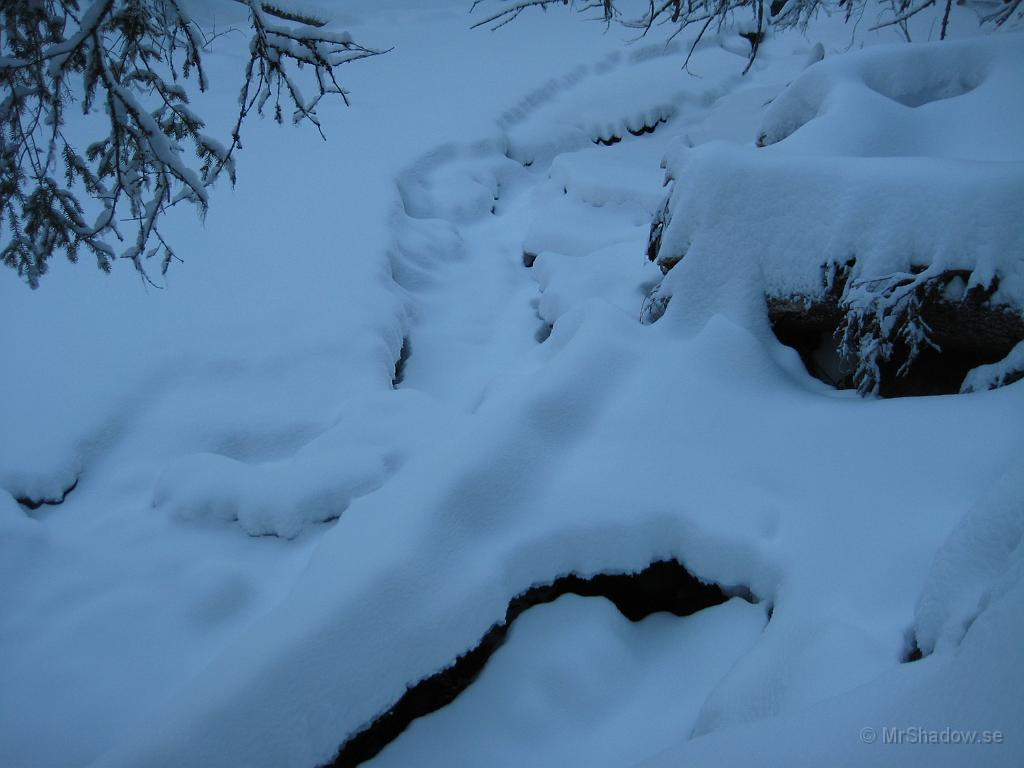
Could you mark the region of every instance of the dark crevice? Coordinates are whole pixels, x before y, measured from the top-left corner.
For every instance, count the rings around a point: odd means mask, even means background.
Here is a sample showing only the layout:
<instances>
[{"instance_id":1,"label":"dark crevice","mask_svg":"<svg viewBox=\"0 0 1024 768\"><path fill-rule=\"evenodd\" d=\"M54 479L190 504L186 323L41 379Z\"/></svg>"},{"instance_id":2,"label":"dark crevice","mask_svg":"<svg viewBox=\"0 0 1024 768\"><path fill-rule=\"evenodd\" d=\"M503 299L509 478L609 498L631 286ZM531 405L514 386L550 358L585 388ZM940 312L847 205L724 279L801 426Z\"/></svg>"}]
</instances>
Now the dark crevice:
<instances>
[{"instance_id":1,"label":"dark crevice","mask_svg":"<svg viewBox=\"0 0 1024 768\"><path fill-rule=\"evenodd\" d=\"M644 125L640 128L636 130L628 129L630 134L638 137L643 135L652 134L657 130L658 126L668 121L664 118L660 118L651 125Z\"/></svg>"},{"instance_id":2,"label":"dark crevice","mask_svg":"<svg viewBox=\"0 0 1024 768\"><path fill-rule=\"evenodd\" d=\"M924 656L920 648L915 640L911 640L909 647L905 649L901 662L902 663L910 663L921 660Z\"/></svg>"},{"instance_id":3,"label":"dark crevice","mask_svg":"<svg viewBox=\"0 0 1024 768\"><path fill-rule=\"evenodd\" d=\"M34 499L27 497L16 497L17 503L31 511L36 510L43 506L54 506L62 504L66 499L70 493L74 491L78 485L80 478L76 477L72 484L63 490L59 498L50 498Z\"/></svg>"},{"instance_id":4,"label":"dark crevice","mask_svg":"<svg viewBox=\"0 0 1024 768\"><path fill-rule=\"evenodd\" d=\"M525 268L532 268L537 258L538 254L526 251L524 251L522 257L522 261Z\"/></svg>"},{"instance_id":5,"label":"dark crevice","mask_svg":"<svg viewBox=\"0 0 1024 768\"><path fill-rule=\"evenodd\" d=\"M900 369L911 352L899 337L893 343L890 358L880 363L879 396L887 398L896 397L956 394L969 371L979 366L1001 361L1024 336L1024 318L1019 311L1008 307L992 306L988 302L969 299L954 301L932 299L922 307L921 316L929 331L929 337L940 348L926 347L920 350L907 371L900 375ZM845 313L839 296L831 295L810 302L799 296L780 298L768 297L768 311L773 330L780 342L797 350L806 368L811 375L839 389L855 389L853 375L856 361L842 358L838 350Z\"/></svg>"},{"instance_id":6,"label":"dark crevice","mask_svg":"<svg viewBox=\"0 0 1024 768\"><path fill-rule=\"evenodd\" d=\"M637 129L627 128L627 132L631 135L637 137L654 133L659 126L667 122L667 118L660 118L652 124L645 124ZM593 138L592 143L603 146L612 146L622 141L623 135L611 134L612 135Z\"/></svg>"},{"instance_id":7,"label":"dark crevice","mask_svg":"<svg viewBox=\"0 0 1024 768\"><path fill-rule=\"evenodd\" d=\"M411 353L410 341L407 335L403 340L399 356L395 363L395 367L392 382L392 387L396 388L404 381L405 368Z\"/></svg>"},{"instance_id":8,"label":"dark crevice","mask_svg":"<svg viewBox=\"0 0 1024 768\"><path fill-rule=\"evenodd\" d=\"M677 616L686 616L703 609L724 603L732 596L740 596L752 601L749 591L743 589L723 590L720 586L702 583L675 560L658 561L635 573L598 574L589 578L572 574L560 577L547 584L534 586L512 598L507 607L504 620L491 626L477 645L460 656L448 667L415 683L390 708L344 742L333 760L326 765L332 768L351 768L371 759L395 739L416 719L436 711L449 704L476 679L490 657L505 641L509 628L516 619L533 606L549 603L566 594L607 598L627 619L636 622L656 612L667 612Z\"/></svg>"}]
</instances>

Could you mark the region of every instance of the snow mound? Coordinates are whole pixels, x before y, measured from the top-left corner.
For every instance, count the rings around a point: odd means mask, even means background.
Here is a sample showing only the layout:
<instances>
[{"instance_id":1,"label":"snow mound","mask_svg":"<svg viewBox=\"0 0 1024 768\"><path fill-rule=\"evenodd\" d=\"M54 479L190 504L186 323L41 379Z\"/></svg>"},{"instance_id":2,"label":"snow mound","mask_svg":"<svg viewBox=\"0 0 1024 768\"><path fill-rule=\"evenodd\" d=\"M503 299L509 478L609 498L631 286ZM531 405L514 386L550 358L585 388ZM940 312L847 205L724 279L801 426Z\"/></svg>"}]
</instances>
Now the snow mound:
<instances>
[{"instance_id":1,"label":"snow mound","mask_svg":"<svg viewBox=\"0 0 1024 768\"><path fill-rule=\"evenodd\" d=\"M439 428L444 412L420 393L406 390L370 396L351 406L337 424L284 461L252 465L219 454L201 453L180 458L167 467L157 481L151 498L155 509L188 520L237 521L247 534L294 538L311 524L337 519L353 499L379 487L401 464Z\"/></svg>"},{"instance_id":2,"label":"snow mound","mask_svg":"<svg viewBox=\"0 0 1024 768\"><path fill-rule=\"evenodd\" d=\"M472 147L445 146L428 154L399 177L397 182L405 214L418 219L438 218L457 223L472 221L492 212L504 189L521 178L525 171L520 164L497 152L493 143L484 142Z\"/></svg>"},{"instance_id":3,"label":"snow mound","mask_svg":"<svg viewBox=\"0 0 1024 768\"><path fill-rule=\"evenodd\" d=\"M937 554L918 602L915 614L915 633L919 648L926 654L958 645L971 624L990 601L993 588L1012 570L1020 571L1024 563L1024 467L1018 465L1006 472L972 508L951 533Z\"/></svg>"},{"instance_id":4,"label":"snow mound","mask_svg":"<svg viewBox=\"0 0 1024 768\"><path fill-rule=\"evenodd\" d=\"M699 280L714 293L696 300L703 306L721 305L722 290L743 283L753 304L757 294L790 302L834 301L842 315L840 356L853 362L855 383L862 392L876 392L898 345L907 350L898 376L903 376L920 351L934 345L923 307L939 299L955 306L1019 314L1024 308L1024 235L1018 201L1024 198L1024 147L1019 140L1019 126L1024 123L1024 36L1000 36L951 44L925 44L875 48L813 64L766 109L758 148L715 142L692 148L680 143L665 160L673 188L651 232L651 252L665 271L684 261L685 269L659 288L653 320L686 279ZM993 115L979 125L977 114ZM1001 354L1018 339L1012 337Z\"/></svg>"},{"instance_id":5,"label":"snow mound","mask_svg":"<svg viewBox=\"0 0 1024 768\"><path fill-rule=\"evenodd\" d=\"M638 623L629 623L605 600L567 595L548 605L534 607L515 622L506 644L495 653L477 680L450 706L418 721L367 766L373 767L478 765L497 766L551 765L622 768L673 743L675 734L690 727L703 699L728 668L755 644L765 625L764 608L735 599L682 619L657 613Z\"/></svg>"},{"instance_id":6,"label":"snow mound","mask_svg":"<svg viewBox=\"0 0 1024 768\"><path fill-rule=\"evenodd\" d=\"M874 115L879 112L886 117L890 128L920 125L937 113L949 113L951 106L935 103L967 95L985 84L984 92L975 95L970 101L1006 94L1009 83L1020 82L1021 74L1006 66L1019 59L1020 37L877 48L839 57L831 57L810 67L767 108L757 142L762 145L776 144L807 126L819 138L841 126L856 107L872 115L871 124L875 124ZM842 132L845 140L854 131L861 133L860 140L851 145L834 137L834 145L844 145L850 154L866 153L872 149L893 153L903 142L912 138L913 131L881 132L872 140L865 130L868 121L863 116ZM989 153L1005 160L1005 150L1012 148L1011 134L1003 132L996 148L977 141L977 126L969 126L971 152ZM954 141L969 128L959 120L952 123L939 123L948 141ZM1017 113L1020 107L1009 100L1006 106ZM926 106L933 108L920 112L909 112ZM993 69L1006 70L993 77ZM931 137L934 131L925 131L925 137Z\"/></svg>"},{"instance_id":7,"label":"snow mound","mask_svg":"<svg viewBox=\"0 0 1024 768\"><path fill-rule=\"evenodd\" d=\"M535 254L545 251L553 251L570 256L584 256L614 242L631 241L636 243L637 253L641 252L643 239L647 229L648 218L640 211L612 207L604 208L580 204L566 195L559 194L542 207L537 208L522 247L526 252ZM620 219L626 226L609 226L611 219Z\"/></svg>"},{"instance_id":8,"label":"snow mound","mask_svg":"<svg viewBox=\"0 0 1024 768\"><path fill-rule=\"evenodd\" d=\"M854 260L849 282L871 291L872 283L896 275L916 275L922 280L954 269L970 273L967 287L998 285L990 301L1024 307L1024 265L1018 256L1024 249L1024 233L1014 201L1024 198L1024 164L979 162L913 157L819 157L778 153L715 142L692 149L681 147L670 156L669 170L675 180L671 217L663 233L660 261L672 259L701 260L701 269L760 274L766 294L778 296L797 295L820 299L833 287L831 267Z\"/></svg>"},{"instance_id":9,"label":"snow mound","mask_svg":"<svg viewBox=\"0 0 1024 768\"><path fill-rule=\"evenodd\" d=\"M635 318L648 288L658 278L658 270L638 253L632 242L598 248L585 256L586 265L579 264L580 258L543 250L534 263L533 273L542 292L537 312L544 321L553 324L568 312L582 307L591 299L604 299Z\"/></svg>"},{"instance_id":10,"label":"snow mound","mask_svg":"<svg viewBox=\"0 0 1024 768\"><path fill-rule=\"evenodd\" d=\"M661 176L658 166L661 158L654 153L661 149L660 144L648 142L631 142L597 154L589 149L557 155L551 165L549 175L551 187L562 192L581 204L600 208L613 207L639 208L644 211L648 219L656 210L663 196L659 191Z\"/></svg>"}]
</instances>

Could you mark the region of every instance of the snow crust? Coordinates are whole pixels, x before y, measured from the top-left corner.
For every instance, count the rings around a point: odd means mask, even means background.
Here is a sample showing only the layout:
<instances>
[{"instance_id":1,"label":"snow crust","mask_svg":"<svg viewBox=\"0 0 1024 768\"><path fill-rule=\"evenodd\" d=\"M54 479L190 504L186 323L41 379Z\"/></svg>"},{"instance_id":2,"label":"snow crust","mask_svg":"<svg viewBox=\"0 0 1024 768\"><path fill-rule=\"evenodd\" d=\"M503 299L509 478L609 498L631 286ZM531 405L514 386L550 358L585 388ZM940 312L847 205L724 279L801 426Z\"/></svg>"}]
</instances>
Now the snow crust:
<instances>
[{"instance_id":1,"label":"snow crust","mask_svg":"<svg viewBox=\"0 0 1024 768\"><path fill-rule=\"evenodd\" d=\"M476 644L517 593L569 573L627 572L674 557L702 579L749 590L757 604L736 600L685 619L657 615L630 626L604 601L569 597L524 613L479 679L451 706L417 723L378 757L376 764L655 765L1018 765L1023 761L1021 520L1024 384L952 397L867 401L816 382L768 329L762 298L766 281L820 291L820 257L867 247L874 268L902 269L923 253L935 264L959 264L958 242L983 250L973 281L999 274L1001 299L1018 300L1021 230L1001 200L1020 200L1020 147L1007 127L1019 113L1020 37L888 47L889 32L859 38L869 49L845 54L851 30L832 18L767 40L745 79L746 42L726 30L702 43L687 75L678 70L689 44L623 47L622 30L602 34L562 13L536 14L493 35L469 31L462 0L354 0L329 11L360 41L397 48L347 76L354 108L323 115L329 143L267 124L250 126L237 191L214 190L205 230L184 217L167 290L146 292L126 269L109 276L58 263L36 294L0 274L3 355L16 375L3 378L0 415L0 762L18 767L220 765L311 767L322 763L412 686ZM672 235L688 252L662 285L676 295L658 324L640 324L641 307L661 274L643 255L650 217L662 204L664 158L688 205L672 215ZM866 743L858 735L867 726L1002 729L1006 743L963 747ZM212 120L228 124L239 51L229 35L210 52ZM56 498L78 479L64 503L29 512L15 498ZM401 385L391 387L403 340L408 353ZM769 128L781 139L759 150L753 142ZM238 9L202 7L227 24ZM904 665L914 641L930 656ZM663 118L654 133L628 133Z\"/></svg>"}]
</instances>

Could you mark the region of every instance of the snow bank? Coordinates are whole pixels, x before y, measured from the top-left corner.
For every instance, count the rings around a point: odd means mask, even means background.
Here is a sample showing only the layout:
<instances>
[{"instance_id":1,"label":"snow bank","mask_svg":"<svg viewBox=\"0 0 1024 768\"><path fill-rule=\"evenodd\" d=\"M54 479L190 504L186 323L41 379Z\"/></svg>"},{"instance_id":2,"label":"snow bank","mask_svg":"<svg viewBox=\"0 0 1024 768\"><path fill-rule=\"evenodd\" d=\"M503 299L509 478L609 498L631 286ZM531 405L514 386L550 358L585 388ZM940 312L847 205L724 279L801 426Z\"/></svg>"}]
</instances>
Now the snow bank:
<instances>
[{"instance_id":1,"label":"snow bank","mask_svg":"<svg viewBox=\"0 0 1024 768\"><path fill-rule=\"evenodd\" d=\"M1024 113L1018 94L1024 89L1024 45L1020 36L1001 36L955 43L873 48L843 57L828 58L809 67L765 110L757 148L715 142L692 148L681 142L666 160L674 186L651 238L660 265L666 270L686 261L686 273L707 284L705 273L718 273L720 286L746 281L748 293L810 304L833 296L842 310L842 353L855 361L857 386L865 392L878 390L881 365L890 359L895 342L907 344L909 362L930 343L928 324L920 319L923 298L940 290L952 303L981 295L986 305L1019 313L1024 305L1024 233L1016 201L1024 197L1024 157L1017 135ZM652 320L688 277L678 273L659 288ZM958 295L951 298L948 281L958 279Z\"/></svg>"},{"instance_id":2,"label":"snow bank","mask_svg":"<svg viewBox=\"0 0 1024 768\"><path fill-rule=\"evenodd\" d=\"M635 625L628 622L605 600L568 595L549 605L533 608L516 621L504 646L496 652L475 683L450 706L415 723L367 766L411 766L489 765L515 767L526 765L582 765L611 768L629 765L666 747L694 721L699 703L729 666L755 644L764 626L764 609L737 599L683 619L656 614Z\"/></svg>"},{"instance_id":3,"label":"snow bank","mask_svg":"<svg viewBox=\"0 0 1024 768\"><path fill-rule=\"evenodd\" d=\"M926 654L957 646L972 623L990 601L996 585L1006 580L1014 570L1020 572L1024 554L1021 544L1024 533L1024 469L1014 465L1007 473L997 480L984 496L963 518L937 553L915 611L915 634L919 648Z\"/></svg>"},{"instance_id":4,"label":"snow bank","mask_svg":"<svg viewBox=\"0 0 1024 768\"><path fill-rule=\"evenodd\" d=\"M1024 116L1017 94L1024 88L1024 49L1018 36L951 43L874 48L844 57L830 58L809 68L769 106L762 125L760 144L772 145L768 151L743 150L725 145L678 149L668 160L669 175L676 180L671 216L662 243L663 258L678 258L711 246L724 255L739 252L763 270L768 293L819 296L829 287L827 266L855 258L854 281L930 267L935 270L965 269L972 273L971 284L989 285L996 276L1000 281L992 302L1024 305L1024 269L1018 256L1024 246L1024 235L1014 203L1024 192L1024 156L1015 133ZM996 111L998 118L979 122L971 116Z\"/></svg>"},{"instance_id":5,"label":"snow bank","mask_svg":"<svg viewBox=\"0 0 1024 768\"><path fill-rule=\"evenodd\" d=\"M756 275L768 295L822 298L833 286L833 267L854 260L849 280L870 289L870 281L898 274L937 274L956 269L970 273L968 287L998 285L991 302L1024 305L1024 266L1018 256L1024 248L1024 234L1014 202L1024 196L1024 165L910 157L819 157L776 153L715 143L694 149L680 148L670 159L669 170L675 181L671 217L663 235L660 259L699 259L702 269Z\"/></svg>"},{"instance_id":6,"label":"snow bank","mask_svg":"<svg viewBox=\"0 0 1024 768\"><path fill-rule=\"evenodd\" d=\"M764 765L781 766L888 766L925 765L943 768L977 763L1008 768L1019 765L1024 756L1020 740L1020 689L1024 682L1024 658L1018 636L1024 627L1024 580L1016 576L990 603L968 630L961 644L953 653L906 665L851 692L789 714L681 742L641 765L645 768L672 768L676 766Z\"/></svg>"},{"instance_id":7,"label":"snow bank","mask_svg":"<svg viewBox=\"0 0 1024 768\"><path fill-rule=\"evenodd\" d=\"M1002 35L978 39L877 47L843 56L830 57L808 68L766 109L758 137L759 146L774 145L794 135L790 150L802 153L853 156L923 156L1004 162L1024 159L1015 128L1024 114L1018 99L1012 97L1022 87L1020 35ZM981 113L993 115L994 119L974 120Z\"/></svg>"}]
</instances>

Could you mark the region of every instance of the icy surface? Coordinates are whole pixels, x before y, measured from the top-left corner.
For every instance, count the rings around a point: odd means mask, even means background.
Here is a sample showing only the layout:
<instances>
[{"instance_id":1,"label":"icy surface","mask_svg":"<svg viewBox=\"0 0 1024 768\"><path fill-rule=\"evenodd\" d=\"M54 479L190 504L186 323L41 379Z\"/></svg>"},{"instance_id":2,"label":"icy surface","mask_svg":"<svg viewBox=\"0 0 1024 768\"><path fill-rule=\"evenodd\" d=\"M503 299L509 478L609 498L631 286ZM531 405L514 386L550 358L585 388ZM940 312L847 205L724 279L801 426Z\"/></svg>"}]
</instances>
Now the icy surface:
<instances>
[{"instance_id":1,"label":"icy surface","mask_svg":"<svg viewBox=\"0 0 1024 768\"><path fill-rule=\"evenodd\" d=\"M685 74L678 69L691 41L624 46L622 29L603 33L563 12L526 16L496 34L469 31L464 0L355 0L324 9L358 40L396 50L345 74L353 108L322 107L330 141L266 122L248 126L237 191L214 189L205 229L184 215L173 228L186 263L172 266L166 290L146 290L127 268L105 278L89 266L58 263L35 294L1 273L2 352L10 370L0 395L0 764L29 768L195 765L313 768L414 685L475 645L518 593L564 574L632 571L673 556L703 580L750 589L757 605L735 601L682 620L660 615L630 626L601 600L570 598L526 612L466 697L414 726L379 757L380 764L417 764L428 746L438 764L566 765L581 741L606 765L976 764L1023 763L1021 526L1024 384L953 397L868 401L824 387L770 333L763 306L765 280L815 289L822 255L868 247L876 267L906 268L911 253L957 265L967 244L981 255L972 279L1001 276L999 299L1016 300L1021 283L1019 210L997 203L1021 199L1020 104L1020 37L892 47L893 31L858 38L869 50L847 53L852 29L833 18L765 41L753 70L741 79L747 43L727 30L704 41ZM651 215L661 207L665 155L678 189L684 177L695 191L672 224L689 253L662 284L676 295L660 322L642 326L639 311L662 274L643 255ZM864 726L1002 729L1006 743L949 749L860 743ZM228 125L244 51L231 35L217 38L207 58L215 88L201 104L213 124ZM240 23L242 7L199 4L219 25ZM57 500L78 480L62 504L29 510L15 500ZM902 665L915 639L931 656ZM757 150L757 136L770 130L777 143ZM405 346L401 384L391 387Z\"/></svg>"}]
</instances>

